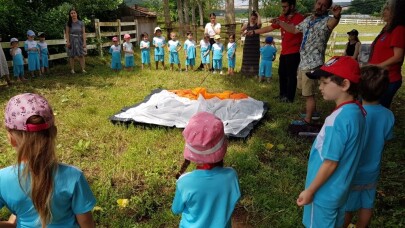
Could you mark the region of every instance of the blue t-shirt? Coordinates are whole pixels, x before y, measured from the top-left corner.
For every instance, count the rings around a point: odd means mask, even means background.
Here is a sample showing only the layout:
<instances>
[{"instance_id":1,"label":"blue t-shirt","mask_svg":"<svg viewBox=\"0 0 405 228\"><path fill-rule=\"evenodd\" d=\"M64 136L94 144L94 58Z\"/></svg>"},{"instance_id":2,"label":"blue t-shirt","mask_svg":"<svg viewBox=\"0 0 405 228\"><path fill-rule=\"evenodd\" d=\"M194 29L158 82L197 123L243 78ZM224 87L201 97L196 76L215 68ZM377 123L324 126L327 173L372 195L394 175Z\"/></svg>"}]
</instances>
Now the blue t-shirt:
<instances>
[{"instance_id":1,"label":"blue t-shirt","mask_svg":"<svg viewBox=\"0 0 405 228\"><path fill-rule=\"evenodd\" d=\"M360 158L358 169L355 177L352 184L361 185L375 183L378 181L380 171L382 154L385 142L393 138L394 115L390 110L386 108L381 105L365 105L364 107L367 112L366 121L367 128L365 133L366 141L366 145L364 149Z\"/></svg>"},{"instance_id":2,"label":"blue t-shirt","mask_svg":"<svg viewBox=\"0 0 405 228\"><path fill-rule=\"evenodd\" d=\"M196 52L195 48L196 44L194 40L189 40L187 39L184 44L184 49L186 53L187 57L187 59L192 59L196 58Z\"/></svg>"},{"instance_id":3,"label":"blue t-shirt","mask_svg":"<svg viewBox=\"0 0 405 228\"><path fill-rule=\"evenodd\" d=\"M176 53L178 52L177 49L180 45L181 46L180 42L178 40L174 41L175 40L169 40L168 43L169 48L170 52L174 52Z\"/></svg>"},{"instance_id":4,"label":"blue t-shirt","mask_svg":"<svg viewBox=\"0 0 405 228\"><path fill-rule=\"evenodd\" d=\"M47 227L51 228L74 227L79 227L76 220L76 215L86 213L92 210L96 203L96 201L88 184L82 172L78 169L72 166L59 163L54 179L54 188L51 203L52 221ZM11 212L17 216L17 227L40 227L40 220L31 200L26 194L19 184L17 173L17 166L10 166L0 170L0 208L6 206Z\"/></svg>"},{"instance_id":5,"label":"blue t-shirt","mask_svg":"<svg viewBox=\"0 0 405 228\"><path fill-rule=\"evenodd\" d=\"M158 45L158 47L155 47L155 55L164 55L164 50L163 46L165 45L166 41L165 42L165 37L161 36L157 37L153 37L153 45Z\"/></svg>"},{"instance_id":6,"label":"blue t-shirt","mask_svg":"<svg viewBox=\"0 0 405 228\"><path fill-rule=\"evenodd\" d=\"M318 190L314 195L313 202L320 206L327 208L338 208L342 206L346 203L348 191L357 169L361 153L364 147L365 138L365 118L357 104L346 104L337 109L329 116L325 120L325 122L314 142L311 149L306 180L306 187L307 189L315 178L322 164L325 159L338 162L338 166L334 172L329 178Z\"/></svg>"},{"instance_id":7,"label":"blue t-shirt","mask_svg":"<svg viewBox=\"0 0 405 228\"><path fill-rule=\"evenodd\" d=\"M261 57L262 61L272 61L277 51L277 50L274 46L270 45L266 45L260 48Z\"/></svg>"},{"instance_id":8,"label":"blue t-shirt","mask_svg":"<svg viewBox=\"0 0 405 228\"><path fill-rule=\"evenodd\" d=\"M222 44L223 43L214 43L212 46L213 55L213 59L216 60L221 60L222 58L222 54L224 50L224 48Z\"/></svg>"},{"instance_id":9,"label":"blue t-shirt","mask_svg":"<svg viewBox=\"0 0 405 228\"><path fill-rule=\"evenodd\" d=\"M19 48L17 48L14 53L13 60L13 65L24 65L23 55L22 54L22 50ZM12 50L13 49L10 49L10 55Z\"/></svg>"},{"instance_id":10,"label":"blue t-shirt","mask_svg":"<svg viewBox=\"0 0 405 228\"><path fill-rule=\"evenodd\" d=\"M231 218L234 208L240 197L240 193L238 179L236 172L233 168L228 168L216 167L211 170L195 170L189 173L182 175L178 180L176 186L176 191L172 207L172 211L176 214L183 214L180 223L180 227L207 228L231 227Z\"/></svg>"},{"instance_id":11,"label":"blue t-shirt","mask_svg":"<svg viewBox=\"0 0 405 228\"><path fill-rule=\"evenodd\" d=\"M233 59L235 56L236 49L237 47L236 42L232 42L234 43L228 43L227 48L227 55L229 59Z\"/></svg>"}]
</instances>

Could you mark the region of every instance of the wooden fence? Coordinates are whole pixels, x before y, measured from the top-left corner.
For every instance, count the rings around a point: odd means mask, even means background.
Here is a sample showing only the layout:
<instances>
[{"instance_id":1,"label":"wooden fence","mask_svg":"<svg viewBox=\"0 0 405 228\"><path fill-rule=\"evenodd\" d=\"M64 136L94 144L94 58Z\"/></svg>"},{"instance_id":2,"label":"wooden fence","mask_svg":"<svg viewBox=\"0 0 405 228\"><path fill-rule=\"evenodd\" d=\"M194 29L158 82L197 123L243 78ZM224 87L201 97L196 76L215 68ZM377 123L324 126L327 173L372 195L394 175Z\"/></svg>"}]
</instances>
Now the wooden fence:
<instances>
[{"instance_id":1,"label":"wooden fence","mask_svg":"<svg viewBox=\"0 0 405 228\"><path fill-rule=\"evenodd\" d=\"M99 19L95 19L94 25L95 29L95 33L86 33L87 43L87 50L96 49L102 57L103 53L102 48L107 47L112 45L111 37L116 36L118 37L120 44L124 34L130 34L132 38L131 37L131 42L137 42L137 31L138 23L136 19L132 22L122 22L118 20L114 22L100 22ZM66 44L66 39L65 35L64 35L64 39L46 40L46 42L48 45L48 51L50 46L62 45L65 46ZM67 58L67 52L61 52L63 53L50 54L49 60L61 59L62 58ZM5 52L10 48L10 42L1 42L1 45ZM104 27L115 27L114 31L103 32L102 29ZM134 26L134 30L121 30L121 26ZM19 47L24 47L24 41L19 41ZM13 66L11 59L8 63L9 67ZM87 42L92 39L92 42ZM63 35L65 33L63 30ZM27 60L24 61L27 63Z\"/></svg>"}]
</instances>

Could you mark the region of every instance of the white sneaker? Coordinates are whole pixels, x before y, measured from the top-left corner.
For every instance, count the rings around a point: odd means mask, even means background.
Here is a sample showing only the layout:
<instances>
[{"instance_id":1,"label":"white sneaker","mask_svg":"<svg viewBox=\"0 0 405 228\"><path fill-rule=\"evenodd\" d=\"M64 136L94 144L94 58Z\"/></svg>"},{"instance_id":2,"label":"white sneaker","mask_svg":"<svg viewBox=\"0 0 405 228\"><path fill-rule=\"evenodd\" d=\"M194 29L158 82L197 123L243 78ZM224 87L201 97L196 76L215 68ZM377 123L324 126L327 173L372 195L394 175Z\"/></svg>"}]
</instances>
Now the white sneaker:
<instances>
[{"instance_id":1,"label":"white sneaker","mask_svg":"<svg viewBox=\"0 0 405 228\"><path fill-rule=\"evenodd\" d=\"M71 74L75 74L75 72L72 68L71 73Z\"/></svg>"},{"instance_id":2,"label":"white sneaker","mask_svg":"<svg viewBox=\"0 0 405 228\"><path fill-rule=\"evenodd\" d=\"M82 73L87 73L87 70L86 72L83 68Z\"/></svg>"},{"instance_id":3,"label":"white sneaker","mask_svg":"<svg viewBox=\"0 0 405 228\"><path fill-rule=\"evenodd\" d=\"M223 73L223 71L220 71L220 75L224 74Z\"/></svg>"},{"instance_id":4,"label":"white sneaker","mask_svg":"<svg viewBox=\"0 0 405 228\"><path fill-rule=\"evenodd\" d=\"M216 74L216 71L213 71L213 74Z\"/></svg>"}]
</instances>

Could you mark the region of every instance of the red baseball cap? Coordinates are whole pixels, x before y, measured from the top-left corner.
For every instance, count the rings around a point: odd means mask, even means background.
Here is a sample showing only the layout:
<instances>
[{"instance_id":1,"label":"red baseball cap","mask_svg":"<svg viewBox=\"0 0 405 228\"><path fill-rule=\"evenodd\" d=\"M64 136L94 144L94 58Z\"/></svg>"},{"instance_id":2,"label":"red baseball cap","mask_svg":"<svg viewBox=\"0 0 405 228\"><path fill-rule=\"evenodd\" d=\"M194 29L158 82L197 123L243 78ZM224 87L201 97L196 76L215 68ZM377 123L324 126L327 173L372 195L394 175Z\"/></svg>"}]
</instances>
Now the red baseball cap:
<instances>
[{"instance_id":1,"label":"red baseball cap","mask_svg":"<svg viewBox=\"0 0 405 228\"><path fill-rule=\"evenodd\" d=\"M311 79L318 79L321 77L329 77L333 75L346 79L354 83L358 83L360 80L360 70L359 63L355 60L349 56L334 56L323 65L320 68L310 72L307 72L306 75Z\"/></svg>"}]
</instances>

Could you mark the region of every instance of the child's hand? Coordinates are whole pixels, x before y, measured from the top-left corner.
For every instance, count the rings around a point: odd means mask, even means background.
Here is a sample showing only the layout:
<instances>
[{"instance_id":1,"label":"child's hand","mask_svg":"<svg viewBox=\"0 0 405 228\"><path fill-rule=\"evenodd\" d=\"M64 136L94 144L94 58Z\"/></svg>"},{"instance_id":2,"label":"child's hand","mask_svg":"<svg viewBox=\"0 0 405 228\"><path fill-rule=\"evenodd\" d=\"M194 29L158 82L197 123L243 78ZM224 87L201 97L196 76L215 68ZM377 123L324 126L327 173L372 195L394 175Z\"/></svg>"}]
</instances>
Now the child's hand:
<instances>
[{"instance_id":1,"label":"child's hand","mask_svg":"<svg viewBox=\"0 0 405 228\"><path fill-rule=\"evenodd\" d=\"M298 206L303 206L308 204L312 202L313 200L313 194L308 191L309 190L305 190L301 192L296 202Z\"/></svg>"}]
</instances>

